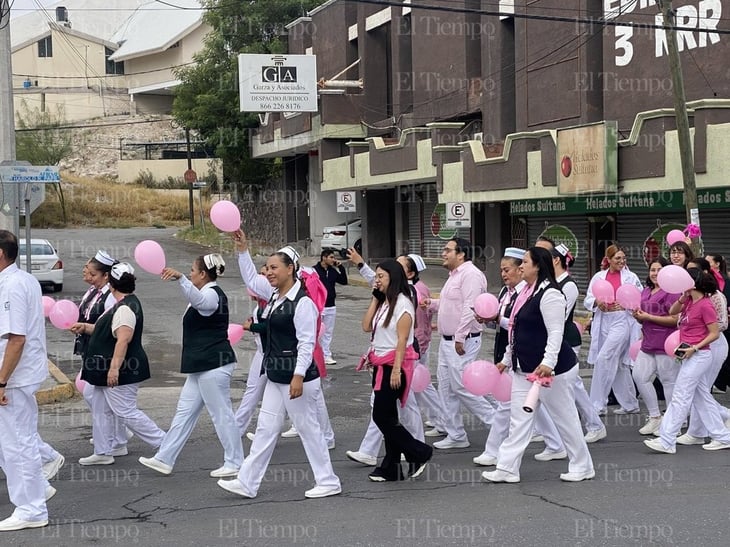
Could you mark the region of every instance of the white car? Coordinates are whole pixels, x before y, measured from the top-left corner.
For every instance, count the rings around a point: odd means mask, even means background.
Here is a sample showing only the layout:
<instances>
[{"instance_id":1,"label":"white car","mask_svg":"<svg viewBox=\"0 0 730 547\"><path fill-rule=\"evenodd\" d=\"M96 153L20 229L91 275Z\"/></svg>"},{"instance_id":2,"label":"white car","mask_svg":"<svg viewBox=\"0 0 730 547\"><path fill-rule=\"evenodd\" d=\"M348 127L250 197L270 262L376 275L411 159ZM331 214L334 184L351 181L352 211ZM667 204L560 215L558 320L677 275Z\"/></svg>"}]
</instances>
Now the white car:
<instances>
[{"instance_id":1,"label":"white car","mask_svg":"<svg viewBox=\"0 0 730 547\"><path fill-rule=\"evenodd\" d=\"M344 250L348 247L354 247L358 253L362 253L362 246L361 237L362 231L360 219L355 219L345 224L323 228L323 236L321 246L323 250L328 249L338 250L345 259Z\"/></svg>"},{"instance_id":2,"label":"white car","mask_svg":"<svg viewBox=\"0 0 730 547\"><path fill-rule=\"evenodd\" d=\"M47 239L31 239L31 273L38 280L42 287L49 286L55 291L61 291L63 287L63 264L52 244ZM26 270L26 239L19 239L18 265L21 269Z\"/></svg>"}]
</instances>

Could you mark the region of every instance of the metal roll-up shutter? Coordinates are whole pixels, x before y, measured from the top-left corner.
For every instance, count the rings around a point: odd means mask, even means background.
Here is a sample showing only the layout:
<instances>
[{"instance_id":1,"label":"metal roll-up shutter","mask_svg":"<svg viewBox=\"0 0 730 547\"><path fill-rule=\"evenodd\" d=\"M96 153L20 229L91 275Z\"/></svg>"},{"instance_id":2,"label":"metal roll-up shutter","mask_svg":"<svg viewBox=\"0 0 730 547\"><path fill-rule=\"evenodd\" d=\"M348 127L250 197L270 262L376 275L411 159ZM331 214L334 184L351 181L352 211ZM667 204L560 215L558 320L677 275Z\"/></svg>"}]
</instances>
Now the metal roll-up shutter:
<instances>
[{"instance_id":1,"label":"metal roll-up shutter","mask_svg":"<svg viewBox=\"0 0 730 547\"><path fill-rule=\"evenodd\" d=\"M686 223L684 213L680 212L669 212L665 213L639 214L628 214L618 215L616 230L618 242L625 250L627 258L627 265L643 283L648 274L648 267L646 261L658 253L662 254L665 258L669 258L665 239L667 231L671 228L683 227ZM649 246L654 245L653 251Z\"/></svg>"},{"instance_id":2,"label":"metal roll-up shutter","mask_svg":"<svg viewBox=\"0 0 730 547\"><path fill-rule=\"evenodd\" d=\"M700 210L700 223L702 234L702 239L705 257L709 254L721 254L726 260L730 260L730 237L728 237L728 220L730 217L730 210Z\"/></svg>"},{"instance_id":3,"label":"metal roll-up shutter","mask_svg":"<svg viewBox=\"0 0 730 547\"><path fill-rule=\"evenodd\" d=\"M423 206L420 200L412 200L407 203L408 209L408 216L407 220L408 224L408 249L410 253L415 253L423 256L423 223L422 219L423 211Z\"/></svg>"},{"instance_id":4,"label":"metal roll-up shutter","mask_svg":"<svg viewBox=\"0 0 730 547\"><path fill-rule=\"evenodd\" d=\"M422 202L423 208L423 249L422 256L430 258L440 258L442 250L446 242L451 238L457 236L470 239L470 228L459 229L445 227L445 215L446 209L445 204L439 204L437 200L437 195L435 191L423 193L424 197ZM429 197L434 201L429 201Z\"/></svg>"},{"instance_id":5,"label":"metal roll-up shutter","mask_svg":"<svg viewBox=\"0 0 730 547\"><path fill-rule=\"evenodd\" d=\"M549 236L558 243L565 243L570 249L575 258L575 263L570 269L571 276L575 279L581 294L584 294L590 277L588 266L588 252L587 245L589 241L589 224L587 218L582 216L568 216L564 217L528 217L527 231L528 246L534 245L537 238L549 227L558 225L566 228L574 235L575 240L570 242L566 238Z\"/></svg>"}]
</instances>

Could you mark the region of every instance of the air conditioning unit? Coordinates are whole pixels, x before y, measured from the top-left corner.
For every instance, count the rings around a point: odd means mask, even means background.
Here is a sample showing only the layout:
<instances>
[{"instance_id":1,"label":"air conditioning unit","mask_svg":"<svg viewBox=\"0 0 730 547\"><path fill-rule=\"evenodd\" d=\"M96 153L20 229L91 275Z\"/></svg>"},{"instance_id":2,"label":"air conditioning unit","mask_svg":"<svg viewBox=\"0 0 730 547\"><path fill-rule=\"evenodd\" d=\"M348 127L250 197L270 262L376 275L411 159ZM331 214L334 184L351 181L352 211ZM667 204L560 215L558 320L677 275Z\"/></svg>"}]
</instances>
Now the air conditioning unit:
<instances>
[{"instance_id":1,"label":"air conditioning unit","mask_svg":"<svg viewBox=\"0 0 730 547\"><path fill-rule=\"evenodd\" d=\"M473 140L479 141L479 142L483 143L483 132L475 132L473 136Z\"/></svg>"}]
</instances>

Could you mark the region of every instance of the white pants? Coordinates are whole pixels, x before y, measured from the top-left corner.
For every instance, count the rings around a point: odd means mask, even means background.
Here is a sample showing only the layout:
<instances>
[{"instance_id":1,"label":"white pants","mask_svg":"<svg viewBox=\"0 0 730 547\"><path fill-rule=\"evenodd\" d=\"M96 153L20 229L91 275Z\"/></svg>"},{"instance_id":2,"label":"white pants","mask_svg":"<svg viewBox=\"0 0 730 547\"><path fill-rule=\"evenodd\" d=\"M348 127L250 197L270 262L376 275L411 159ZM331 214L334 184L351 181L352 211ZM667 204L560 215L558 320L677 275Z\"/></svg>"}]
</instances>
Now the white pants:
<instances>
[{"instance_id":1,"label":"white pants","mask_svg":"<svg viewBox=\"0 0 730 547\"><path fill-rule=\"evenodd\" d=\"M582 378L578 373L575 383L574 388L575 403L583 425L588 432L600 430L605 427L601 419L591 401ZM580 358L580 345L573 348L577 358Z\"/></svg>"},{"instance_id":2,"label":"white pants","mask_svg":"<svg viewBox=\"0 0 730 547\"><path fill-rule=\"evenodd\" d=\"M112 423L109 428L109 432L112 436L111 440L112 444L112 449L116 450L126 447L128 442L126 428L122 422L117 416L112 416ZM96 386L87 383L83 391L82 396L92 412L92 402Z\"/></svg>"},{"instance_id":3,"label":"white pants","mask_svg":"<svg viewBox=\"0 0 730 547\"><path fill-rule=\"evenodd\" d=\"M439 347L439 360L437 374L439 384L438 388L445 411L445 420L444 427L450 439L457 441L467 440L467 435L463 425L463 420L461 412L461 405L465 406L469 411L487 426L492 423L494 415L494 405L486 398L474 395L467 391L463 384L462 377L464 368L477 358L481 345L481 337L473 337L465 339L464 344L465 354L460 356L455 352L455 340L448 341L442 338Z\"/></svg>"},{"instance_id":4,"label":"white pants","mask_svg":"<svg viewBox=\"0 0 730 547\"><path fill-rule=\"evenodd\" d=\"M427 420L431 421L435 427L441 431L445 431L444 419L445 413L444 406L439 393L433 385L433 383L429 383L428 387L423 391L418 393L412 392L408 399L414 398L417 403L420 410Z\"/></svg>"},{"instance_id":5,"label":"white pants","mask_svg":"<svg viewBox=\"0 0 730 547\"><path fill-rule=\"evenodd\" d=\"M712 386L728 354L728 343L723 334L721 333L719 338L710 344L710 350L712 354L712 363L705 374L704 381ZM696 437L706 437L710 436L708 428L704 426L705 418L693 405L690 411L689 427L687 433ZM720 405L713 396L709 404L714 408L713 412L719 412L724 423L730 417L730 411L726 408Z\"/></svg>"},{"instance_id":6,"label":"white pants","mask_svg":"<svg viewBox=\"0 0 730 547\"><path fill-rule=\"evenodd\" d=\"M662 444L666 447L673 447L676 443L676 437L691 408L693 413L698 413L711 439L730 444L730 431L724 426L722 418L710 390L715 378L709 379L708 371L712 366L713 357L711 350L700 350L689 358L684 360L680 366L671 402L666 411L659 430L659 434Z\"/></svg>"},{"instance_id":7,"label":"white pants","mask_svg":"<svg viewBox=\"0 0 730 547\"><path fill-rule=\"evenodd\" d=\"M513 376L510 416L509 436L502 444L499 451L497 468L518 475L522 458L531 438L535 416L539 408L544 405L554 423L565 446L569 459L568 472L585 473L593 471L593 463L583 433L574 400L574 386L579 367L577 365L568 371L554 377L551 387L540 389L538 402L534 412L528 413L523 410L522 405L532 385L521 372Z\"/></svg>"},{"instance_id":8,"label":"white pants","mask_svg":"<svg viewBox=\"0 0 730 547\"><path fill-rule=\"evenodd\" d=\"M60 453L58 452L41 438L39 434L36 431L36 443L38 447L39 453L41 457L42 465L53 461L60 456Z\"/></svg>"},{"instance_id":9,"label":"white pants","mask_svg":"<svg viewBox=\"0 0 730 547\"><path fill-rule=\"evenodd\" d=\"M239 469L244 457L241 439L232 409L230 397L230 380L237 363L232 363L218 368L202 372L189 374L180 394L176 413L155 458L173 467L191 433L204 407L207 409L220 442L224 449L224 467Z\"/></svg>"},{"instance_id":10,"label":"white pants","mask_svg":"<svg viewBox=\"0 0 730 547\"><path fill-rule=\"evenodd\" d=\"M322 389L319 378L303 383L303 395L295 399L289 398L289 384L279 384L267 380L254 439L249 456L245 458L237 476L244 490L253 496L257 494L277 442L286 412L290 416L299 434L317 486L339 486L340 482L332 467L326 442L317 417L317 393Z\"/></svg>"},{"instance_id":11,"label":"white pants","mask_svg":"<svg viewBox=\"0 0 730 547\"><path fill-rule=\"evenodd\" d=\"M333 336L336 316L336 306L324 307L321 314L322 323L319 340L325 358L331 358L332 356L330 347Z\"/></svg>"},{"instance_id":12,"label":"white pants","mask_svg":"<svg viewBox=\"0 0 730 547\"><path fill-rule=\"evenodd\" d=\"M47 520L48 516L45 499L45 488L48 483L43 477L41 458L37 441L38 410L35 395L41 384L5 389L8 404L0 407L0 462L5 473L9 498L15 509L12 516L23 520L34 521Z\"/></svg>"},{"instance_id":13,"label":"white pants","mask_svg":"<svg viewBox=\"0 0 730 547\"><path fill-rule=\"evenodd\" d=\"M122 423L143 441L155 448L161 446L165 433L150 418L137 407L138 383L112 387L103 387L95 386L92 402L94 453L101 455L109 454L113 449L112 440L113 436L111 432L115 422L114 417L121 419Z\"/></svg>"},{"instance_id":14,"label":"white pants","mask_svg":"<svg viewBox=\"0 0 730 547\"><path fill-rule=\"evenodd\" d=\"M402 424L415 439L425 442L424 430L420 412L414 397L413 391L411 391L404 407L398 406L399 419ZM358 451L364 454L371 455L376 457L379 455L381 446L383 441L383 434L374 422L371 411L370 419L366 433L362 440ZM372 409L374 402L374 392L371 392L370 403Z\"/></svg>"},{"instance_id":15,"label":"white pants","mask_svg":"<svg viewBox=\"0 0 730 547\"><path fill-rule=\"evenodd\" d=\"M646 353L640 350L632 369L632 375L640 394L646 406L650 417L657 417L661 416L656 390L653 384L654 377L658 377L663 387L665 396L666 406L670 404L679 369L679 367L674 358L662 353Z\"/></svg>"},{"instance_id":16,"label":"white pants","mask_svg":"<svg viewBox=\"0 0 730 547\"><path fill-rule=\"evenodd\" d=\"M316 394L317 418L321 429L328 447L333 446L335 442L335 436L329 417L324 395L324 390L322 385L320 382L320 388Z\"/></svg>"},{"instance_id":17,"label":"white pants","mask_svg":"<svg viewBox=\"0 0 730 547\"><path fill-rule=\"evenodd\" d=\"M246 387L238 409L235 414L235 419L241 437L245 434L251 420L258 404L261 401L266 383L266 378L265 374L260 374L261 367L263 360L263 353L256 351L250 365L248 374Z\"/></svg>"},{"instance_id":18,"label":"white pants","mask_svg":"<svg viewBox=\"0 0 730 547\"><path fill-rule=\"evenodd\" d=\"M626 314L623 312L605 313L601 322L601 337L604 341L595 364L590 391L590 397L595 409L599 412L606 408L609 392L613 389L615 396L621 407L627 410L634 410L639 408L631 373L630 368L622 363L625 352L629 344L630 328Z\"/></svg>"}]
</instances>

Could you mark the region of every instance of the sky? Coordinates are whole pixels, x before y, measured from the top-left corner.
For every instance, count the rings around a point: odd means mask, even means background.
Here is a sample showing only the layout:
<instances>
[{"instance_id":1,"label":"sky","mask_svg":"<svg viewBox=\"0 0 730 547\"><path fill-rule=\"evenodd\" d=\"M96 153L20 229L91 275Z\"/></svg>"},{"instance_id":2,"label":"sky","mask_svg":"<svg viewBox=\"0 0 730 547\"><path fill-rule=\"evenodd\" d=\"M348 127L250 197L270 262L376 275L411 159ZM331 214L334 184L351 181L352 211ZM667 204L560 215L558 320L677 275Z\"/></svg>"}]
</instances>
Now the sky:
<instances>
[{"instance_id":1,"label":"sky","mask_svg":"<svg viewBox=\"0 0 730 547\"><path fill-rule=\"evenodd\" d=\"M24 14L28 13L28 10L34 10L38 9L35 0L9 0L12 5L11 10L11 18L14 18ZM59 0L38 0L41 4L46 6L50 5L54 3Z\"/></svg>"}]
</instances>

